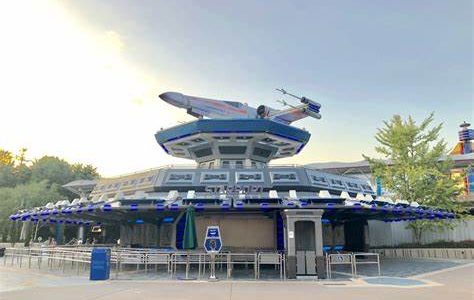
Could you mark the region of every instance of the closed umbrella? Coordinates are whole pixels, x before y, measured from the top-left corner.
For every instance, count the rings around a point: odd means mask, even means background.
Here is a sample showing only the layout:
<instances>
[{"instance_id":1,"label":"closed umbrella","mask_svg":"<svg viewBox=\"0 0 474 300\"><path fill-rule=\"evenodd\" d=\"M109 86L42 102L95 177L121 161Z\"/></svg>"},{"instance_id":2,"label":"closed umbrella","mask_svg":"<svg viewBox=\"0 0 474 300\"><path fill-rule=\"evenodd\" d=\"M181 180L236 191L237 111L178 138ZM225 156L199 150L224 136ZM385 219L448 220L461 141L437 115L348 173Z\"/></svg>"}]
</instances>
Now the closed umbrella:
<instances>
[{"instance_id":1,"label":"closed umbrella","mask_svg":"<svg viewBox=\"0 0 474 300\"><path fill-rule=\"evenodd\" d=\"M195 211L194 207L190 206L186 209L186 219L184 232L183 243L183 249L190 250L196 249L197 245L196 227L195 222Z\"/></svg>"},{"instance_id":2,"label":"closed umbrella","mask_svg":"<svg viewBox=\"0 0 474 300\"><path fill-rule=\"evenodd\" d=\"M183 240L183 249L187 250L187 251L196 249L197 245L197 240L195 220L195 211L194 207L190 206L186 209L186 219ZM187 255L186 274L186 278L184 279L189 279L188 275L189 271L189 252Z\"/></svg>"}]
</instances>

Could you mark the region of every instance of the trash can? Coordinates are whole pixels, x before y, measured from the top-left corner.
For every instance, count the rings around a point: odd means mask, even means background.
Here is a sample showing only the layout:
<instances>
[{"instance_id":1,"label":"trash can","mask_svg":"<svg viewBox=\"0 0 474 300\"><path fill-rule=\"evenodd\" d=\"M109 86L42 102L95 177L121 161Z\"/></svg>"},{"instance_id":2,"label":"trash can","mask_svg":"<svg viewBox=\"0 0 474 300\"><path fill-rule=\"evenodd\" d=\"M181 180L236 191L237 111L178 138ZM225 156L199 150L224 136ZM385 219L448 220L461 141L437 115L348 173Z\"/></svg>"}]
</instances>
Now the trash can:
<instances>
[{"instance_id":1,"label":"trash can","mask_svg":"<svg viewBox=\"0 0 474 300\"><path fill-rule=\"evenodd\" d=\"M110 262L111 252L110 248L93 248L91 255L90 274L90 280L108 280L110 275Z\"/></svg>"},{"instance_id":2,"label":"trash can","mask_svg":"<svg viewBox=\"0 0 474 300\"><path fill-rule=\"evenodd\" d=\"M2 247L1 249L0 247L0 257L4 257L6 248Z\"/></svg>"}]
</instances>

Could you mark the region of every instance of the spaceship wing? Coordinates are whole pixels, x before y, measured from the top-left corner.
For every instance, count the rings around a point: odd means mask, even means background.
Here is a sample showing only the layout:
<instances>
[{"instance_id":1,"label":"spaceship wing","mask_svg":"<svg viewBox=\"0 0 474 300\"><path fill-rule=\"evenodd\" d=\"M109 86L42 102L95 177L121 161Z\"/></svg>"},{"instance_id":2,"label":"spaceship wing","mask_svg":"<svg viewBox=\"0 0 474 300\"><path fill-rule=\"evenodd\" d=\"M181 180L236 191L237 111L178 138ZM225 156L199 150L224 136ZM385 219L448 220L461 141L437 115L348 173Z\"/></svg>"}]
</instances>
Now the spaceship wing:
<instances>
[{"instance_id":1,"label":"spaceship wing","mask_svg":"<svg viewBox=\"0 0 474 300\"><path fill-rule=\"evenodd\" d=\"M293 107L283 110L279 111L275 114L270 115L268 118L277 122L288 124L304 118L310 116L318 119L321 118L320 114L312 111L308 108L308 104L304 104L297 106Z\"/></svg>"}]
</instances>

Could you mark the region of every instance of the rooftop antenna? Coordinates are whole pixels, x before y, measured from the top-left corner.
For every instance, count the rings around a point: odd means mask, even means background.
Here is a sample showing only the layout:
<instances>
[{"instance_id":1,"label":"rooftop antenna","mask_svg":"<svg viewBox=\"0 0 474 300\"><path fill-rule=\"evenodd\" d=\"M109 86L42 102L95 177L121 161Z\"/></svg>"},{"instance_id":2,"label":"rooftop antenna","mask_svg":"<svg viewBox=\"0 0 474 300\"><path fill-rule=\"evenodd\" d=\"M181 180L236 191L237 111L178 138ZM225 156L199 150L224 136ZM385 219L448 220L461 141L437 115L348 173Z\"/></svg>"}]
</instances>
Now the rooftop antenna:
<instances>
[{"instance_id":1,"label":"rooftop antenna","mask_svg":"<svg viewBox=\"0 0 474 300\"><path fill-rule=\"evenodd\" d=\"M306 104L310 102L311 101L315 103L316 105L321 106L320 104L314 101L303 96L304 97L299 97L293 94L286 91L285 89L281 88L279 89L275 89L280 92L284 95L289 95L289 96L299 100L302 103Z\"/></svg>"}]
</instances>

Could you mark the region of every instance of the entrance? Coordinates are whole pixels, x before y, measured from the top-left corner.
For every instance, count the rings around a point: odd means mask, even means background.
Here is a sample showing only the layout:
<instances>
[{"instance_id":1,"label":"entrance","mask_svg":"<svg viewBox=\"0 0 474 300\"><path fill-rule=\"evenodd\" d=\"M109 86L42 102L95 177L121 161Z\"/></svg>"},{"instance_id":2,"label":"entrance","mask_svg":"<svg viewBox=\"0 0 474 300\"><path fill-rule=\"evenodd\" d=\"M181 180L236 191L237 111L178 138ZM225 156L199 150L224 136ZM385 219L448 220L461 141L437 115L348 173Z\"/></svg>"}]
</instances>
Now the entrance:
<instances>
[{"instance_id":1,"label":"entrance","mask_svg":"<svg viewBox=\"0 0 474 300\"><path fill-rule=\"evenodd\" d=\"M295 221L295 238L296 260L296 275L316 275L316 254L315 231L315 223L312 221Z\"/></svg>"},{"instance_id":2,"label":"entrance","mask_svg":"<svg viewBox=\"0 0 474 300\"><path fill-rule=\"evenodd\" d=\"M344 223L345 248L346 251L357 252L365 251L365 226L366 220L357 220L355 221L351 221Z\"/></svg>"},{"instance_id":3,"label":"entrance","mask_svg":"<svg viewBox=\"0 0 474 300\"><path fill-rule=\"evenodd\" d=\"M319 209L287 209L283 211L285 231L285 245L287 252L287 259L286 263L287 271L287 276L292 279L299 275L303 275L318 276L318 278L325 278L325 261L323 253L323 243L321 218L324 211Z\"/></svg>"}]
</instances>

